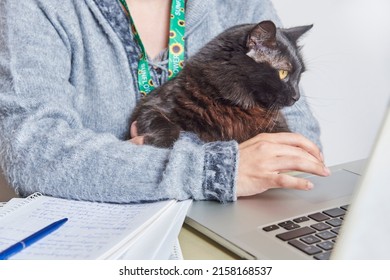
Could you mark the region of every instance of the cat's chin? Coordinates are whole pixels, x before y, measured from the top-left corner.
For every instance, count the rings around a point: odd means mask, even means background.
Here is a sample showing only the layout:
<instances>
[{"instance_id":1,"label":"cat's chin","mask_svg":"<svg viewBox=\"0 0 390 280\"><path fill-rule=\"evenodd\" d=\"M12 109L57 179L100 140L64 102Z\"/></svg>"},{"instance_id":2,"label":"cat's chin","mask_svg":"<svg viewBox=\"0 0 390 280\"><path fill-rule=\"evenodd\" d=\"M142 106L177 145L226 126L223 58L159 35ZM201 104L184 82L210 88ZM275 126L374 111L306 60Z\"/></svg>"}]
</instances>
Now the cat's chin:
<instances>
[{"instance_id":1,"label":"cat's chin","mask_svg":"<svg viewBox=\"0 0 390 280\"><path fill-rule=\"evenodd\" d=\"M290 99L285 106L285 107L289 107L294 105L295 104L297 100L293 99Z\"/></svg>"},{"instance_id":2,"label":"cat's chin","mask_svg":"<svg viewBox=\"0 0 390 280\"><path fill-rule=\"evenodd\" d=\"M279 102L278 105L278 106L280 109L284 107L289 107L295 104L299 99L290 98Z\"/></svg>"}]
</instances>

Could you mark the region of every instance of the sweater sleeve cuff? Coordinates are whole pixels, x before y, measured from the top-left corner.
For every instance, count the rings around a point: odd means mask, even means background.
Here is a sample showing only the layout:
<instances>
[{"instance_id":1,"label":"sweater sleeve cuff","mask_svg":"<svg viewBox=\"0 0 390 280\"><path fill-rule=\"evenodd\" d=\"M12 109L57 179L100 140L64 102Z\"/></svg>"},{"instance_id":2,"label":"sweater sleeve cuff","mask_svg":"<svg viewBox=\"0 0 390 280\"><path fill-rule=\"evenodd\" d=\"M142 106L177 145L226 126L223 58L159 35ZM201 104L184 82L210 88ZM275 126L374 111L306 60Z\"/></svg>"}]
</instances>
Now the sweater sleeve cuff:
<instances>
[{"instance_id":1,"label":"sweater sleeve cuff","mask_svg":"<svg viewBox=\"0 0 390 280\"><path fill-rule=\"evenodd\" d=\"M238 164L238 144L234 141L230 141L228 142L216 142L206 143L205 146L204 178L203 185L204 195L206 200L217 200L223 203L234 201L237 199L236 194L236 183Z\"/></svg>"}]
</instances>

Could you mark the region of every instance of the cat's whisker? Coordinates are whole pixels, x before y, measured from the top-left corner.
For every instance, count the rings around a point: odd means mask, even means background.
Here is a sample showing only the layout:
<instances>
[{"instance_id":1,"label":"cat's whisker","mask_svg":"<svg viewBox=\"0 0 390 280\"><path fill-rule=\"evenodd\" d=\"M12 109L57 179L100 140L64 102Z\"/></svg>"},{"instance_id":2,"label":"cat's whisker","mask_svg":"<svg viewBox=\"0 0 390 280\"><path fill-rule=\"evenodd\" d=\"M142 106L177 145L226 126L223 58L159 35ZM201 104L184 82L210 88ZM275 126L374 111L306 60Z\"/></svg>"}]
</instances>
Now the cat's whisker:
<instances>
[{"instance_id":1,"label":"cat's whisker","mask_svg":"<svg viewBox=\"0 0 390 280\"><path fill-rule=\"evenodd\" d=\"M273 105L271 105L270 108L267 109L264 116L262 126L262 130L263 132L267 132L268 130L269 123L268 118L269 120L269 115L271 114Z\"/></svg>"},{"instance_id":2,"label":"cat's whisker","mask_svg":"<svg viewBox=\"0 0 390 280\"><path fill-rule=\"evenodd\" d=\"M281 113L280 110L276 110L276 117L274 118L279 119ZM276 125L276 121L273 122L272 131Z\"/></svg>"},{"instance_id":3,"label":"cat's whisker","mask_svg":"<svg viewBox=\"0 0 390 280\"><path fill-rule=\"evenodd\" d=\"M275 111L278 111L274 109L277 108L273 105L270 110L269 115L272 117L269 117L269 121L266 129L268 130L266 131L270 131L272 130L274 121L273 120L272 115L274 115Z\"/></svg>"},{"instance_id":4,"label":"cat's whisker","mask_svg":"<svg viewBox=\"0 0 390 280\"><path fill-rule=\"evenodd\" d=\"M265 127L265 131L269 131L269 127L271 126L273 121L271 117L269 116L272 116L274 113L275 104L272 104L268 111L266 115L266 119L269 119L267 126Z\"/></svg>"},{"instance_id":5,"label":"cat's whisker","mask_svg":"<svg viewBox=\"0 0 390 280\"><path fill-rule=\"evenodd\" d=\"M270 117L271 116L276 113L276 117L278 117L279 111L276 105L276 103L275 103L271 105L266 114L266 120L269 119L268 123L265 127L265 131L272 131L273 127L274 129L275 123L274 118Z\"/></svg>"}]
</instances>

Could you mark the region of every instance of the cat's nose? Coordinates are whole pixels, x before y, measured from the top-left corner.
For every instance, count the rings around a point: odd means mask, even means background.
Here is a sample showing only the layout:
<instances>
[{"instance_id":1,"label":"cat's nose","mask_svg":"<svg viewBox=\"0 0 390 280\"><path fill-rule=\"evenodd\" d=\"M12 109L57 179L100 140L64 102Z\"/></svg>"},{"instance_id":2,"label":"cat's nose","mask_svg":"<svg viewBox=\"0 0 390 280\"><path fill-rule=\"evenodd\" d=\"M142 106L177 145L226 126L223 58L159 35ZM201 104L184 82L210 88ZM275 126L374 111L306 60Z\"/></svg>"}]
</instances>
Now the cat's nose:
<instances>
[{"instance_id":1,"label":"cat's nose","mask_svg":"<svg viewBox=\"0 0 390 280\"><path fill-rule=\"evenodd\" d=\"M288 102L288 105L286 106L292 106L295 102L299 100L300 96L299 94L295 94L292 96L291 97Z\"/></svg>"},{"instance_id":2,"label":"cat's nose","mask_svg":"<svg viewBox=\"0 0 390 280\"><path fill-rule=\"evenodd\" d=\"M299 100L300 96L300 95L299 91L296 91L292 96L292 98L294 101L295 102Z\"/></svg>"}]
</instances>

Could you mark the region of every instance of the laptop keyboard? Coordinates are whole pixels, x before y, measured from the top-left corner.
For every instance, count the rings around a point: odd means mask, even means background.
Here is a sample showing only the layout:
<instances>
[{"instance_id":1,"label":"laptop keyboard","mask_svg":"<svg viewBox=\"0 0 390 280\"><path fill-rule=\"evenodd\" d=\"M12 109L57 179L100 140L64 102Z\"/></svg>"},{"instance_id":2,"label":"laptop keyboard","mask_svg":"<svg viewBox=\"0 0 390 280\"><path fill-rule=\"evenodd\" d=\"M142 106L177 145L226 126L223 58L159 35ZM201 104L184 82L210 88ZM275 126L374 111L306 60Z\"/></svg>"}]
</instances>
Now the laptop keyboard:
<instances>
[{"instance_id":1,"label":"laptop keyboard","mask_svg":"<svg viewBox=\"0 0 390 280\"><path fill-rule=\"evenodd\" d=\"M315 259L321 260L325 260L329 259L345 215L349 205L347 205L330 209L320 212L313 213L309 215L299 217L264 227L263 230L267 232L273 233L277 232L275 236L285 242Z\"/></svg>"}]
</instances>

